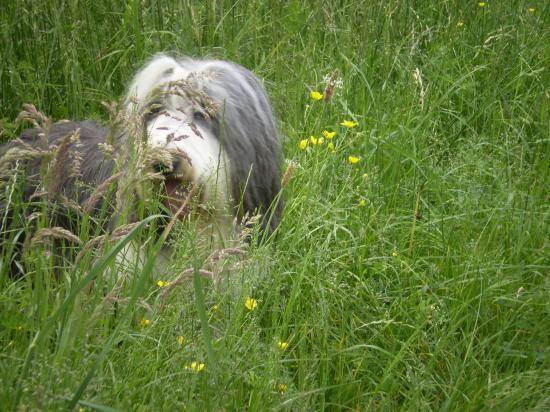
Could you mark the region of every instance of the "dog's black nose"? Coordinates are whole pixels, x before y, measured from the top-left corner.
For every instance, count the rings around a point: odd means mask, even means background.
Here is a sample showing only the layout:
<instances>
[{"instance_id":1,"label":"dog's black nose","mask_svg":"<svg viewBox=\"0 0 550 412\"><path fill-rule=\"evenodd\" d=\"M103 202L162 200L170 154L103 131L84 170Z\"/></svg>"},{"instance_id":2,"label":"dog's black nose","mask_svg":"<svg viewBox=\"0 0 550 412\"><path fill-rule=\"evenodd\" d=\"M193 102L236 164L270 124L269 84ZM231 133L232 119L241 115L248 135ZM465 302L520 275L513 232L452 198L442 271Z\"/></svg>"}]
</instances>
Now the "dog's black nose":
<instances>
[{"instance_id":1,"label":"dog's black nose","mask_svg":"<svg viewBox=\"0 0 550 412\"><path fill-rule=\"evenodd\" d=\"M166 176L172 174L178 174L182 165L182 160L178 157L173 157L171 160L171 164L167 164L166 162L158 162L154 163L152 167L155 172Z\"/></svg>"},{"instance_id":2,"label":"dog's black nose","mask_svg":"<svg viewBox=\"0 0 550 412\"><path fill-rule=\"evenodd\" d=\"M155 172L158 173L165 175L169 174L171 173L173 169L168 165L164 163L160 162L155 162L152 167Z\"/></svg>"}]
</instances>

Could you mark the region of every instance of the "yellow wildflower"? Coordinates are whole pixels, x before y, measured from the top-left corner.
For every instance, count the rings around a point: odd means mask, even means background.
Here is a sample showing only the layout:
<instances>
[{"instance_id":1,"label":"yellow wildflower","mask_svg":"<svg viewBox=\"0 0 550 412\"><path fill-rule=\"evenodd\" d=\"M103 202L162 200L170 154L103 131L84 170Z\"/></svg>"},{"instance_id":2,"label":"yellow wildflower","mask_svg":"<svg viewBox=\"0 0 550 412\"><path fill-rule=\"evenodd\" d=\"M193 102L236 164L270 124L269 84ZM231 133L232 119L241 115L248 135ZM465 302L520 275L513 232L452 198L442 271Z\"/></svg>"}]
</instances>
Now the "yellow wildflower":
<instances>
[{"instance_id":1,"label":"yellow wildflower","mask_svg":"<svg viewBox=\"0 0 550 412\"><path fill-rule=\"evenodd\" d=\"M460 21L458 21L456 25L458 28L459 26L459 28L464 26L464 22Z\"/></svg>"},{"instance_id":2,"label":"yellow wildflower","mask_svg":"<svg viewBox=\"0 0 550 412\"><path fill-rule=\"evenodd\" d=\"M331 139L336 135L336 131L328 132L330 131L324 130L322 133L322 134L325 138L330 140Z\"/></svg>"},{"instance_id":3,"label":"yellow wildflower","mask_svg":"<svg viewBox=\"0 0 550 412\"><path fill-rule=\"evenodd\" d=\"M158 282L157 280L157 285L162 288L167 286L171 283L170 282L159 280Z\"/></svg>"},{"instance_id":4,"label":"yellow wildflower","mask_svg":"<svg viewBox=\"0 0 550 412\"><path fill-rule=\"evenodd\" d=\"M289 347L289 346L288 342L284 341L279 341L277 346L278 346L279 349L284 351L285 350Z\"/></svg>"},{"instance_id":5,"label":"yellow wildflower","mask_svg":"<svg viewBox=\"0 0 550 412\"><path fill-rule=\"evenodd\" d=\"M181 336L178 336L177 340L179 345L182 346L185 344L185 340L184 336L180 335Z\"/></svg>"},{"instance_id":6,"label":"yellow wildflower","mask_svg":"<svg viewBox=\"0 0 550 412\"><path fill-rule=\"evenodd\" d=\"M339 124L349 129L356 128L354 127L358 126L358 123L350 120L345 120Z\"/></svg>"},{"instance_id":7,"label":"yellow wildflower","mask_svg":"<svg viewBox=\"0 0 550 412\"><path fill-rule=\"evenodd\" d=\"M283 383L279 383L278 386L278 391L282 394L283 394L287 391L288 387L287 385Z\"/></svg>"},{"instance_id":8,"label":"yellow wildflower","mask_svg":"<svg viewBox=\"0 0 550 412\"><path fill-rule=\"evenodd\" d=\"M314 136L310 136L309 138L309 142L313 145L317 145L318 143L318 139Z\"/></svg>"},{"instance_id":9,"label":"yellow wildflower","mask_svg":"<svg viewBox=\"0 0 550 412\"><path fill-rule=\"evenodd\" d=\"M355 164L359 162L360 161L360 157L352 155L349 155L348 160L351 164Z\"/></svg>"},{"instance_id":10,"label":"yellow wildflower","mask_svg":"<svg viewBox=\"0 0 550 412\"><path fill-rule=\"evenodd\" d=\"M194 361L190 363L189 368L190 369L197 373L201 371L205 368L205 363L200 363L196 361Z\"/></svg>"},{"instance_id":11,"label":"yellow wildflower","mask_svg":"<svg viewBox=\"0 0 550 412\"><path fill-rule=\"evenodd\" d=\"M319 138L318 139L318 144L321 145L324 143L324 139L325 138L321 137Z\"/></svg>"},{"instance_id":12,"label":"yellow wildflower","mask_svg":"<svg viewBox=\"0 0 550 412\"><path fill-rule=\"evenodd\" d=\"M369 174L368 176L368 173L364 173L363 176L363 178L366 178L364 179L368 178Z\"/></svg>"},{"instance_id":13,"label":"yellow wildflower","mask_svg":"<svg viewBox=\"0 0 550 412\"><path fill-rule=\"evenodd\" d=\"M298 146L300 150L304 150L306 149L308 145L308 140L306 139L304 139L300 141Z\"/></svg>"},{"instance_id":14,"label":"yellow wildflower","mask_svg":"<svg viewBox=\"0 0 550 412\"><path fill-rule=\"evenodd\" d=\"M478 2L478 6L482 8L486 6L486 2Z\"/></svg>"},{"instance_id":15,"label":"yellow wildflower","mask_svg":"<svg viewBox=\"0 0 550 412\"><path fill-rule=\"evenodd\" d=\"M317 101L322 99L323 98L323 94L317 91L311 91L310 96L312 99Z\"/></svg>"},{"instance_id":16,"label":"yellow wildflower","mask_svg":"<svg viewBox=\"0 0 550 412\"><path fill-rule=\"evenodd\" d=\"M531 13L535 12L535 8L534 7L530 7L529 6L528 11Z\"/></svg>"},{"instance_id":17,"label":"yellow wildflower","mask_svg":"<svg viewBox=\"0 0 550 412\"><path fill-rule=\"evenodd\" d=\"M142 318L140 321L140 325L143 329L144 328L150 325L150 320L145 318Z\"/></svg>"},{"instance_id":18,"label":"yellow wildflower","mask_svg":"<svg viewBox=\"0 0 550 412\"><path fill-rule=\"evenodd\" d=\"M254 310L257 308L257 300L250 297L248 297L245 301L245 306L249 311L253 311Z\"/></svg>"},{"instance_id":19,"label":"yellow wildflower","mask_svg":"<svg viewBox=\"0 0 550 412\"><path fill-rule=\"evenodd\" d=\"M362 207L366 206L366 201L365 199L361 199L358 205L358 206Z\"/></svg>"},{"instance_id":20,"label":"yellow wildflower","mask_svg":"<svg viewBox=\"0 0 550 412\"><path fill-rule=\"evenodd\" d=\"M335 150L335 147L333 143L331 142L329 142L327 146L327 149L332 152L336 151Z\"/></svg>"},{"instance_id":21,"label":"yellow wildflower","mask_svg":"<svg viewBox=\"0 0 550 412\"><path fill-rule=\"evenodd\" d=\"M395 249L392 253L393 258L394 257L397 257L398 255L397 251Z\"/></svg>"}]
</instances>

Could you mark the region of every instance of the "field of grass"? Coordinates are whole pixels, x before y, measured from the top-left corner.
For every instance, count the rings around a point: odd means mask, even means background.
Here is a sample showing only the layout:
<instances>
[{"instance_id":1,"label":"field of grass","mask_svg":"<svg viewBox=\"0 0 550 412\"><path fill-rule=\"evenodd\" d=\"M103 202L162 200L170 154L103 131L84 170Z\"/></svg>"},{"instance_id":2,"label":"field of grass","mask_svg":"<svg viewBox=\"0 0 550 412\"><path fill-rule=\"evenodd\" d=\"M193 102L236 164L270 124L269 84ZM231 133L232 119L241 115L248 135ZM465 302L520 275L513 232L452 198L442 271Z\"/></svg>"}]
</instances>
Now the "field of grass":
<instances>
[{"instance_id":1,"label":"field of grass","mask_svg":"<svg viewBox=\"0 0 550 412\"><path fill-rule=\"evenodd\" d=\"M0 11L0 142L13 138L24 127L14 122L24 103L31 103L54 120L91 118L108 121L109 113L101 103L119 100L133 74L149 57L161 51L234 60L254 71L264 81L276 111L285 148L285 160L296 165L285 192L286 210L277 234L262 245L250 247L243 258L225 260L231 280L218 284L194 278L168 292L163 283L174 280L178 273L157 273L148 266L132 276L100 271L103 258L93 259L91 250L75 263L54 258L65 252L38 241L25 256L28 275L17 279L9 277L10 243L20 233L1 229L0 284L0 405L2 410L97 410L101 411L244 410L492 410L499 411L550 410L550 4L546 1L333 1L122 1L67 2L5 0ZM179 269L206 267L208 253L195 244L193 228L175 227ZM331 102L311 99L311 91L325 92L327 77L337 79ZM96 235L84 216L74 230L84 244ZM337 132L333 138L319 141L324 130ZM84 247L68 241L65 246L77 253ZM345 119L357 123L353 129L340 125ZM104 248L104 257L115 252L113 244ZM129 235L149 239L147 230ZM39 227L47 227L47 218L37 218ZM33 224L21 221L24 232Z\"/></svg>"}]
</instances>

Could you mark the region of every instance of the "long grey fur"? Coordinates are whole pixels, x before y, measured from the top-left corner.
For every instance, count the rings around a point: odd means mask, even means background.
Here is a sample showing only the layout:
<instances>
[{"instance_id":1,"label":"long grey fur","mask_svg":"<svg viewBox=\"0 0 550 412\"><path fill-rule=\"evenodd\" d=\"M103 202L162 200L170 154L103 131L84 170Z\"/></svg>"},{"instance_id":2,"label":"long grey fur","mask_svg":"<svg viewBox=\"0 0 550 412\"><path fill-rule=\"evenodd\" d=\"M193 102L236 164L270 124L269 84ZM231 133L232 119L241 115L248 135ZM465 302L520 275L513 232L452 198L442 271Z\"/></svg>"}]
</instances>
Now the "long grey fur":
<instances>
[{"instance_id":1,"label":"long grey fur","mask_svg":"<svg viewBox=\"0 0 550 412\"><path fill-rule=\"evenodd\" d=\"M282 151L281 142L275 123L272 109L263 87L257 77L245 68L234 63L214 61L205 65L204 71L210 74L209 81L205 83L204 90L209 97L221 105L214 119L214 133L220 140L230 159L232 196L237 207L241 207L241 212L253 214L256 210L265 215L263 225L269 224L268 231L272 231L278 226L284 205L283 198L278 198L275 206L273 203L280 191L281 172L280 168ZM180 64L195 63L190 59L183 59Z\"/></svg>"}]
</instances>

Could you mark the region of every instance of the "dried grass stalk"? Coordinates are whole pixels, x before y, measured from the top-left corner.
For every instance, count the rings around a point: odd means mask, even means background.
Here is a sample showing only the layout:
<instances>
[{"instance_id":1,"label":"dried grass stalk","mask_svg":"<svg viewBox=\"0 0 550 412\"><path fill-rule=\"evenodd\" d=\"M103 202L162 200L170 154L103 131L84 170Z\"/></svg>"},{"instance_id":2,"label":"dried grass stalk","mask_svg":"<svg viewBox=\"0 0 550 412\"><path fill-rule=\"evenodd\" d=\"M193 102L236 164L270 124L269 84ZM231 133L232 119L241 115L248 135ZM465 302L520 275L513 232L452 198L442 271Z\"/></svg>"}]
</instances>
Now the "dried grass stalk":
<instances>
[{"instance_id":1,"label":"dried grass stalk","mask_svg":"<svg viewBox=\"0 0 550 412\"><path fill-rule=\"evenodd\" d=\"M184 201L176 213L172 217L170 221L166 227L162 235L165 241L167 239L173 227L177 221L180 217L180 215L184 215L181 217L185 217L184 212L187 214L189 213L189 204L192 198L194 197L198 190L197 185L193 184Z\"/></svg>"},{"instance_id":2,"label":"dried grass stalk","mask_svg":"<svg viewBox=\"0 0 550 412\"><path fill-rule=\"evenodd\" d=\"M83 203L82 207L84 212L88 214L96 207L99 201L109 189L112 183L116 181L122 176L123 172L118 172L107 179L97 187L87 200Z\"/></svg>"},{"instance_id":3,"label":"dried grass stalk","mask_svg":"<svg viewBox=\"0 0 550 412\"><path fill-rule=\"evenodd\" d=\"M44 150L32 146L18 138L10 142L11 148L6 151L0 158L0 178L4 178L13 175L13 170L18 161L25 161L43 157L49 154L48 150Z\"/></svg>"},{"instance_id":4,"label":"dried grass stalk","mask_svg":"<svg viewBox=\"0 0 550 412\"><path fill-rule=\"evenodd\" d=\"M245 250L238 248L226 248L224 249L216 250L205 260L206 264L217 264L221 260L223 260L230 256L241 256L246 254Z\"/></svg>"},{"instance_id":5,"label":"dried grass stalk","mask_svg":"<svg viewBox=\"0 0 550 412\"><path fill-rule=\"evenodd\" d=\"M46 182L48 190L48 196L50 199L56 196L60 193L64 183L68 177L75 177L80 175L80 166L81 160L77 153L71 149L74 143L78 142L80 138L80 129L76 129L73 133L69 134L63 138L60 144L54 149L52 162L50 166L50 170L48 178Z\"/></svg>"},{"instance_id":6,"label":"dried grass stalk","mask_svg":"<svg viewBox=\"0 0 550 412\"><path fill-rule=\"evenodd\" d=\"M16 120L17 123L20 123L24 121L28 121L32 123L35 127L40 128L47 132L51 124L51 120L42 113L36 109L35 105L29 104L23 104L23 110L19 114Z\"/></svg>"},{"instance_id":7,"label":"dried grass stalk","mask_svg":"<svg viewBox=\"0 0 550 412\"><path fill-rule=\"evenodd\" d=\"M287 186L295 171L296 167L296 162L295 162L291 160L291 161L288 162L287 168L285 172L281 181L281 190L282 190Z\"/></svg>"},{"instance_id":8,"label":"dried grass stalk","mask_svg":"<svg viewBox=\"0 0 550 412\"><path fill-rule=\"evenodd\" d=\"M185 282L189 281L193 276L195 270L193 268L189 268L184 271L173 281L168 284L165 288L162 293L160 297L160 310L162 310L171 292L178 286ZM208 279L214 279L214 273L203 269L198 270L199 275Z\"/></svg>"},{"instance_id":9,"label":"dried grass stalk","mask_svg":"<svg viewBox=\"0 0 550 412\"><path fill-rule=\"evenodd\" d=\"M82 240L77 236L68 230L61 227L54 227L52 228L46 228L38 230L31 240L31 246L34 246L38 244L45 243L51 239L64 239L75 243L79 245L82 245Z\"/></svg>"},{"instance_id":10,"label":"dried grass stalk","mask_svg":"<svg viewBox=\"0 0 550 412\"><path fill-rule=\"evenodd\" d=\"M324 93L324 102L329 104L333 96L337 82L339 71L335 70L327 82L327 84Z\"/></svg>"}]
</instances>

